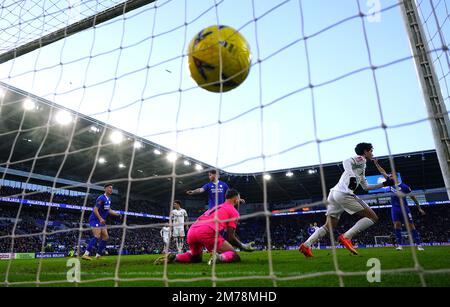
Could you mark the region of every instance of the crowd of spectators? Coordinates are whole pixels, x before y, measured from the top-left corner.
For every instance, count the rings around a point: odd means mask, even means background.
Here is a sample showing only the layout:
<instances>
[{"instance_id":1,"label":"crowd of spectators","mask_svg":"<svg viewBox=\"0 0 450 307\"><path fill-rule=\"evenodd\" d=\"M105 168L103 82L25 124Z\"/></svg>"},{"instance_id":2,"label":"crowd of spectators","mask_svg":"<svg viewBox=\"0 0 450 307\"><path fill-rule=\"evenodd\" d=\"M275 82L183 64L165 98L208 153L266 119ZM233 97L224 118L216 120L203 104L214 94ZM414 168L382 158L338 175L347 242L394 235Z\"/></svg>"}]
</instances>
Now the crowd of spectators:
<instances>
[{"instance_id":1,"label":"crowd of spectators","mask_svg":"<svg viewBox=\"0 0 450 307\"><path fill-rule=\"evenodd\" d=\"M77 251L79 245L81 252L85 249L87 241L91 235L88 224L88 219L91 212L71 209L64 209L52 207L21 205L2 201L0 205L0 253L12 252L61 252L68 253L72 250ZM261 216L242 219L239 223L237 234L243 242L255 241L257 246L262 249L267 248L268 228L273 249L281 249L294 248L308 237L307 228L315 222L320 226L325 222L324 213L281 216L273 216L267 221L266 217ZM159 232L166 220L129 216L125 222L128 227L122 244L123 233L122 220L110 218L109 240L107 250L108 254L117 254L121 246L123 254L137 254L160 253L163 248L163 242ZM424 242L449 242L450 234L449 220L450 206L446 205L425 206L426 216L421 216L412 208L415 224ZM375 236L392 236L392 225L389 208L375 210L379 217L379 222L353 239L356 244L375 244ZM156 204L142 200L137 201L132 200L129 206L129 211L163 215L167 215L167 209L157 208ZM357 218L344 214L335 232L336 238L339 233L343 233L353 225ZM54 195L53 202L79 205L83 205L84 197L73 197L65 195ZM22 190L2 186L0 190L0 196L20 195ZM45 201L50 201L50 193L27 194L24 198ZM320 244L331 245L327 235ZM91 207L95 201L95 197L89 196L88 203ZM200 207L195 214L190 214L192 219L204 209ZM116 203L121 202L117 198Z\"/></svg>"},{"instance_id":2,"label":"crowd of spectators","mask_svg":"<svg viewBox=\"0 0 450 307\"><path fill-rule=\"evenodd\" d=\"M92 191L92 193L85 196L72 196L53 193L53 194L46 191L38 191L26 190L5 186L1 186L0 191L0 196L5 197L22 198L28 200L33 200L72 205L92 207L97 197L103 193L99 191ZM156 215L168 215L169 210L168 206L162 206L159 204L143 199L128 198L128 211L142 213L146 212L146 213L150 212ZM125 210L126 204L126 197L113 194L112 196L112 202L115 210Z\"/></svg>"}]
</instances>

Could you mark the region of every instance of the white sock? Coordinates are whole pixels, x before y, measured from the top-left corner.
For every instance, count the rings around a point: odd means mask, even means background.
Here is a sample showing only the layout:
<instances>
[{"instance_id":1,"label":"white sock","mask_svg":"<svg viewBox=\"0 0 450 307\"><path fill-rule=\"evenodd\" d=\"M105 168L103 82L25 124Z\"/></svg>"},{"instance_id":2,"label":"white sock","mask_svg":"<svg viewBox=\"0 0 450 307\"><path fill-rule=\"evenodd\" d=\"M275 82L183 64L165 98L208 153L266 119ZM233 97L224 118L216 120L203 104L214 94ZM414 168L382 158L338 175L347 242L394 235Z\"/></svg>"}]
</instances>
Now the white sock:
<instances>
[{"instance_id":1,"label":"white sock","mask_svg":"<svg viewBox=\"0 0 450 307\"><path fill-rule=\"evenodd\" d=\"M89 251L86 250L84 254L84 256L89 256L90 252L89 254Z\"/></svg>"},{"instance_id":2,"label":"white sock","mask_svg":"<svg viewBox=\"0 0 450 307\"><path fill-rule=\"evenodd\" d=\"M308 247L311 248L311 246L321 238L327 234L327 229L322 226L313 233L307 240L304 244Z\"/></svg>"},{"instance_id":3,"label":"white sock","mask_svg":"<svg viewBox=\"0 0 450 307\"><path fill-rule=\"evenodd\" d=\"M348 239L351 239L356 235L365 230L371 226L375 224L370 218L365 217L361 219L358 222L344 234L344 237Z\"/></svg>"}]
</instances>

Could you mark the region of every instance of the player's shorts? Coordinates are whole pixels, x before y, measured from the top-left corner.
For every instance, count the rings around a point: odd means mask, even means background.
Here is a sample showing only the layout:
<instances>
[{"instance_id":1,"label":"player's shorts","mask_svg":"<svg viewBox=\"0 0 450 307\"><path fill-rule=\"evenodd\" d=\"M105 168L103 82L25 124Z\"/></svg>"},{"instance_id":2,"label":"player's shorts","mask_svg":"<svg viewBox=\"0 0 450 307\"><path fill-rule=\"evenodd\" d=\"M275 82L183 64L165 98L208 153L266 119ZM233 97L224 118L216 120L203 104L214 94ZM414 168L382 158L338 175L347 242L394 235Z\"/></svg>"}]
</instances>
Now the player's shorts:
<instances>
[{"instance_id":1,"label":"player's shorts","mask_svg":"<svg viewBox=\"0 0 450 307\"><path fill-rule=\"evenodd\" d=\"M341 192L337 191L331 191L328 197L329 204L327 205L327 209L326 216L330 216L334 218L339 219L341 215L344 211L352 215L365 209L370 207L366 203L355 195Z\"/></svg>"},{"instance_id":2,"label":"player's shorts","mask_svg":"<svg viewBox=\"0 0 450 307\"><path fill-rule=\"evenodd\" d=\"M204 246L210 253L214 250L214 246L216 233L213 229L206 225L202 225L194 228L191 227L188 232L187 241L190 251L192 255L197 255L202 254ZM219 234L217 238L217 243L216 250L220 249L225 241L225 239Z\"/></svg>"},{"instance_id":3,"label":"player's shorts","mask_svg":"<svg viewBox=\"0 0 450 307\"><path fill-rule=\"evenodd\" d=\"M405 221L402 211L401 207L392 207L391 209L391 213L392 221L395 222L399 222L404 223ZM413 222L412 215L410 211L409 207L405 206L405 209L407 216L408 221L411 225Z\"/></svg>"},{"instance_id":4,"label":"player's shorts","mask_svg":"<svg viewBox=\"0 0 450 307\"><path fill-rule=\"evenodd\" d=\"M184 227L173 227L173 229L172 236L175 237L185 237L185 234Z\"/></svg>"},{"instance_id":5,"label":"player's shorts","mask_svg":"<svg viewBox=\"0 0 450 307\"><path fill-rule=\"evenodd\" d=\"M102 225L100 222L97 218L90 218L89 220L89 224L91 228L106 228L106 225Z\"/></svg>"},{"instance_id":6,"label":"player's shorts","mask_svg":"<svg viewBox=\"0 0 450 307\"><path fill-rule=\"evenodd\" d=\"M163 241L165 245L168 244L169 244L169 237L165 237L164 236Z\"/></svg>"}]
</instances>

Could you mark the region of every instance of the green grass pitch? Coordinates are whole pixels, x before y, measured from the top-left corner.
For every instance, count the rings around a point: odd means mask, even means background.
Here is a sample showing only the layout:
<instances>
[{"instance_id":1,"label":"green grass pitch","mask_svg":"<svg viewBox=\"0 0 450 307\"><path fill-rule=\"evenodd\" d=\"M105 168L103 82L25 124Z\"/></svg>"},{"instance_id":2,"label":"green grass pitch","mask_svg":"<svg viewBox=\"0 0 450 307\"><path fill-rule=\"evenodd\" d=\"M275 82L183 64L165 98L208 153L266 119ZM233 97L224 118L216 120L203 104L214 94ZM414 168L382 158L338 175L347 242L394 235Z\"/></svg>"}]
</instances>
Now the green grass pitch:
<instances>
[{"instance_id":1,"label":"green grass pitch","mask_svg":"<svg viewBox=\"0 0 450 307\"><path fill-rule=\"evenodd\" d=\"M314 250L315 257L307 259L297 251L278 251L272 251L274 274L278 277L291 279L296 276L312 276L307 278L277 281L276 286L340 286L339 279L336 275L330 274L316 277L315 273L335 271L331 250ZM240 252L242 262L230 264L216 264L216 277L221 278L231 278L242 277L247 279L231 281L218 281L217 286L230 286L255 287L266 286L270 287L274 285L273 280L261 278L248 279L252 276L269 276L268 253L261 251L250 253ZM340 270L345 273L361 271L367 272L371 268L367 264L370 257L379 259L382 270L414 268L414 264L411 249L405 247L403 251L397 251L393 248L367 248L359 250L359 256L353 256L343 249L337 249L337 260ZM159 255L141 255L137 256L122 256L119 271L120 282L118 286L165 286L164 282L156 280L163 277L164 266L152 264ZM447 269L445 273L424 274L424 278L427 286L450 286L450 245L439 247L425 247L425 251L416 253L420 264L425 270ZM194 279L211 278L212 274L211 267L207 263L209 255L205 254L202 263L192 264L169 264L167 271L168 278L175 281L169 282L169 286L212 286L211 280L191 281ZM81 267L81 277L82 283L77 286L114 286L114 279L117 261L117 256L109 256L88 262L80 259ZM421 286L420 278L416 271L415 272L382 273L380 282L368 283L366 274L358 276L344 276L342 280L345 286L393 287L402 286ZM40 286L75 286L75 284L67 282L67 271L71 268L66 265L70 258L42 260L40 281L62 281L62 283L46 284ZM31 260L13 260L11 264L8 282L31 282L35 281L39 263L38 259ZM0 282L4 285L8 261L0 261ZM87 281L100 278L105 280L94 282ZM19 286L35 286L32 282ZM147 278L155 280L138 280L143 278ZM181 279L192 282L176 281Z\"/></svg>"}]
</instances>

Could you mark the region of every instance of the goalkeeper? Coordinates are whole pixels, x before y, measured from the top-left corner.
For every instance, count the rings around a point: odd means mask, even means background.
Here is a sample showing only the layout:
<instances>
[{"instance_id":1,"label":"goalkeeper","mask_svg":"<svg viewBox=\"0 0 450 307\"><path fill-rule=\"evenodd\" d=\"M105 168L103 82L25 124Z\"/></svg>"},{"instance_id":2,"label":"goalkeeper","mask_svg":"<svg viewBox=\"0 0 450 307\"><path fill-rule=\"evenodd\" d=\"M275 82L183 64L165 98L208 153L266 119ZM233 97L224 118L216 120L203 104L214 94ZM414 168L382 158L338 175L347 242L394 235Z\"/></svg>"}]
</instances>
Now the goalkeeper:
<instances>
[{"instance_id":1,"label":"goalkeeper","mask_svg":"<svg viewBox=\"0 0 450 307\"><path fill-rule=\"evenodd\" d=\"M210 252L217 251L216 261L225 263L240 262L240 257L233 247L239 248L240 250L249 252L254 251L253 242L246 244L242 243L236 236L235 231L237 227L237 221L240 215L236 207L243 202L238 191L234 189L228 189L225 196L226 200L225 203L210 209L200 216L194 224L189 228L187 236L187 241L190 251L182 254L170 254L160 257L155 260L155 264L163 264L167 256L167 263L177 262L182 263L194 263L202 261L202 252L204 247ZM220 234L222 230L227 230L227 241Z\"/></svg>"}]
</instances>

